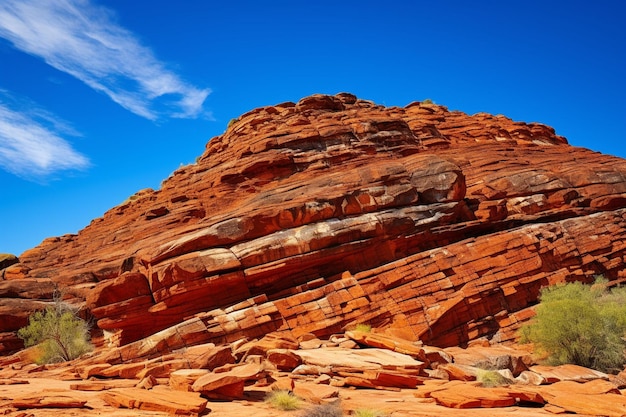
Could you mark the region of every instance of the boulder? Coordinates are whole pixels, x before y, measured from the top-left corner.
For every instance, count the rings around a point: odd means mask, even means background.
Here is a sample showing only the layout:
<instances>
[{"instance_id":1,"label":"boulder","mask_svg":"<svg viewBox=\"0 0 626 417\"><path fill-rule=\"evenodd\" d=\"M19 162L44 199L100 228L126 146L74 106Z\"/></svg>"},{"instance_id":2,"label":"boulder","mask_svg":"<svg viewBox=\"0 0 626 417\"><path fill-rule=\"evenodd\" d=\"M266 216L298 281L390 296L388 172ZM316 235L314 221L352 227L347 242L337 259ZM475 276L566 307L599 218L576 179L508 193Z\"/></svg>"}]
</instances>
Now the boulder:
<instances>
[{"instance_id":1,"label":"boulder","mask_svg":"<svg viewBox=\"0 0 626 417\"><path fill-rule=\"evenodd\" d=\"M532 364L533 360L529 352L525 350L516 349L505 346L490 346L486 347L480 346L472 346L465 349L454 347L445 350L454 357L454 363L460 365L466 365L487 370L498 370L509 369L515 377L528 369L528 365Z\"/></svg>"},{"instance_id":2,"label":"boulder","mask_svg":"<svg viewBox=\"0 0 626 417\"><path fill-rule=\"evenodd\" d=\"M438 366L436 370L446 372L448 376L447 380L470 381L475 381L477 374L479 370L478 368L466 365L458 365L454 363L447 363Z\"/></svg>"},{"instance_id":3,"label":"boulder","mask_svg":"<svg viewBox=\"0 0 626 417\"><path fill-rule=\"evenodd\" d=\"M322 385L314 383L302 382L296 382L292 391L294 395L314 404L321 404L326 400L339 397L339 392L338 388L327 385Z\"/></svg>"},{"instance_id":4,"label":"boulder","mask_svg":"<svg viewBox=\"0 0 626 417\"><path fill-rule=\"evenodd\" d=\"M249 363L228 368L222 372L215 371L201 376L192 384L192 391L201 393L204 396L210 398L227 399L242 398L245 384L249 381L254 381L260 378L265 372L263 366L255 363Z\"/></svg>"},{"instance_id":5,"label":"boulder","mask_svg":"<svg viewBox=\"0 0 626 417\"><path fill-rule=\"evenodd\" d=\"M273 333L265 335L261 340L256 341L252 341L243 345L236 350L235 354L239 356L257 355L266 356L268 351L278 349L299 349L299 342L294 338L286 334L284 335Z\"/></svg>"},{"instance_id":6,"label":"boulder","mask_svg":"<svg viewBox=\"0 0 626 417\"><path fill-rule=\"evenodd\" d=\"M187 391L191 392L193 391L192 387L197 379L210 373L209 369L181 369L171 373L169 379L169 384L172 389L180 391Z\"/></svg>"},{"instance_id":7,"label":"boulder","mask_svg":"<svg viewBox=\"0 0 626 417\"><path fill-rule=\"evenodd\" d=\"M274 365L278 370L285 371L291 371L300 365L301 365L302 361L298 355L292 351L287 349L271 349L266 352L266 356L268 361Z\"/></svg>"},{"instance_id":8,"label":"boulder","mask_svg":"<svg viewBox=\"0 0 626 417\"><path fill-rule=\"evenodd\" d=\"M235 363L236 359L232 352L232 348L228 345L216 346L212 344L204 344L188 347L182 353L183 357L187 360L190 368L195 368L212 370L225 365Z\"/></svg>"},{"instance_id":9,"label":"boulder","mask_svg":"<svg viewBox=\"0 0 626 417\"><path fill-rule=\"evenodd\" d=\"M0 253L0 271L6 268L19 262L19 260L15 255L3 253Z\"/></svg>"},{"instance_id":10,"label":"boulder","mask_svg":"<svg viewBox=\"0 0 626 417\"><path fill-rule=\"evenodd\" d=\"M523 371L514 379L518 383L528 385L539 385L546 384L549 382L542 376L534 372L530 371Z\"/></svg>"}]
</instances>

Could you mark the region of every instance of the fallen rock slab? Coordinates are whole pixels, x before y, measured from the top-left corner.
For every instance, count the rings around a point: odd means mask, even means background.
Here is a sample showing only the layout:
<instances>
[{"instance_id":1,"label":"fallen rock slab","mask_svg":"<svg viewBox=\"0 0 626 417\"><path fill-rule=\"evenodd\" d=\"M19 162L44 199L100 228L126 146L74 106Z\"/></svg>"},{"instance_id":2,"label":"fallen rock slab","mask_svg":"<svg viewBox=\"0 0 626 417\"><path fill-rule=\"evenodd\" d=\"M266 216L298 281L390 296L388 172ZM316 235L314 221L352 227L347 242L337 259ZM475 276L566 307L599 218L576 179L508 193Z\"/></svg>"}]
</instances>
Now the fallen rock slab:
<instances>
[{"instance_id":1,"label":"fallen rock slab","mask_svg":"<svg viewBox=\"0 0 626 417\"><path fill-rule=\"evenodd\" d=\"M453 381L442 381L428 380L424 382L424 386L419 387L414 396L418 398L433 398L440 405L451 408L493 408L508 407L520 403L530 403L540 405L544 405L546 401L538 387L527 387L515 385L510 386L489 388L478 386L476 382L465 382L457 380Z\"/></svg>"},{"instance_id":2,"label":"fallen rock slab","mask_svg":"<svg viewBox=\"0 0 626 417\"><path fill-rule=\"evenodd\" d=\"M447 387L431 392L430 396L435 399L438 404L451 408L489 408L508 407L516 404L516 399L507 393L505 390L497 388L486 388L463 384L452 384Z\"/></svg>"},{"instance_id":3,"label":"fallen rock slab","mask_svg":"<svg viewBox=\"0 0 626 417\"><path fill-rule=\"evenodd\" d=\"M576 393L578 394L567 393L563 392L549 399L550 404L571 413L590 415L613 417L622 417L626 416L626 396L618 394L610 394L597 395Z\"/></svg>"},{"instance_id":4,"label":"fallen rock slab","mask_svg":"<svg viewBox=\"0 0 626 417\"><path fill-rule=\"evenodd\" d=\"M171 414L180 415L197 416L206 410L207 400L201 398L199 394L187 392L162 390L146 390L138 388L122 388L107 391L101 394L101 398L109 405L118 408L138 409L140 410L166 412Z\"/></svg>"},{"instance_id":5,"label":"fallen rock slab","mask_svg":"<svg viewBox=\"0 0 626 417\"><path fill-rule=\"evenodd\" d=\"M189 367L189 362L185 359L175 359L167 361L158 362L147 364L145 368L135 374L135 378L139 379L143 379L150 376L157 378L167 378L173 372L180 369L184 369Z\"/></svg>"},{"instance_id":6,"label":"fallen rock slab","mask_svg":"<svg viewBox=\"0 0 626 417\"><path fill-rule=\"evenodd\" d=\"M332 398L337 398L339 395L339 391L337 387L304 382L298 382L294 384L293 393L298 397L305 399L305 400L319 405L324 400Z\"/></svg>"},{"instance_id":7,"label":"fallen rock slab","mask_svg":"<svg viewBox=\"0 0 626 417\"><path fill-rule=\"evenodd\" d=\"M379 334L353 330L355 331L348 331L344 334L349 338L360 344L371 347L385 349L411 356L422 361L426 360L425 352L423 348L409 341L393 336L383 334Z\"/></svg>"},{"instance_id":8,"label":"fallen rock slab","mask_svg":"<svg viewBox=\"0 0 626 417\"><path fill-rule=\"evenodd\" d=\"M597 379L601 379L608 380L608 375L602 372L576 365L570 364L564 364L566 365L552 366L537 365L530 367L530 370L544 378L549 384L561 381L575 381L580 382L589 381Z\"/></svg>"},{"instance_id":9,"label":"fallen rock slab","mask_svg":"<svg viewBox=\"0 0 626 417\"><path fill-rule=\"evenodd\" d=\"M108 390L116 388L128 388L136 386L137 382L136 380L106 380L104 381L88 381L71 384L70 387L71 390L84 391L101 391Z\"/></svg>"},{"instance_id":10,"label":"fallen rock slab","mask_svg":"<svg viewBox=\"0 0 626 417\"><path fill-rule=\"evenodd\" d=\"M449 380L472 381L476 380L476 376L479 370L474 367L466 365L459 365L451 363L447 363L442 365L438 366L437 370L446 372Z\"/></svg>"},{"instance_id":11,"label":"fallen rock slab","mask_svg":"<svg viewBox=\"0 0 626 417\"><path fill-rule=\"evenodd\" d=\"M253 363L247 363L247 364L233 367L227 371L223 372L212 372L199 377L192 385L192 391L201 393L205 397L225 399L242 398L245 384L248 380L259 379L264 372L264 365Z\"/></svg>"},{"instance_id":12,"label":"fallen rock slab","mask_svg":"<svg viewBox=\"0 0 626 417\"><path fill-rule=\"evenodd\" d=\"M83 408L87 402L84 398L78 397L67 391L53 391L47 392L46 391L36 394L32 394L18 398L13 399L10 403L11 406L18 409L29 409L52 408Z\"/></svg>"},{"instance_id":13,"label":"fallen rock slab","mask_svg":"<svg viewBox=\"0 0 626 417\"><path fill-rule=\"evenodd\" d=\"M197 369L207 369L212 370L223 365L235 363L236 361L235 357L233 356L231 346L228 345L216 346L212 343L193 346L185 349L183 353L183 357L188 360L190 368Z\"/></svg>"},{"instance_id":14,"label":"fallen rock slab","mask_svg":"<svg viewBox=\"0 0 626 417\"><path fill-rule=\"evenodd\" d=\"M209 369L182 369L173 372L170 374L169 383L170 387L175 390L182 391L193 391L192 387L197 379L210 373Z\"/></svg>"},{"instance_id":15,"label":"fallen rock slab","mask_svg":"<svg viewBox=\"0 0 626 417\"><path fill-rule=\"evenodd\" d=\"M619 389L611 382L604 380L594 380L588 382L580 383L572 381L562 381L547 386L541 387L542 392L547 396L557 396L562 394L575 395L581 394L598 395L611 393L612 394L620 394Z\"/></svg>"},{"instance_id":16,"label":"fallen rock slab","mask_svg":"<svg viewBox=\"0 0 626 417\"><path fill-rule=\"evenodd\" d=\"M367 370L362 373L338 372L339 376L343 377L346 385L359 387L380 389L387 388L413 388L424 383L425 377L398 372L388 371L377 371Z\"/></svg>"},{"instance_id":17,"label":"fallen rock slab","mask_svg":"<svg viewBox=\"0 0 626 417\"><path fill-rule=\"evenodd\" d=\"M382 369L393 370L403 369L420 370L424 367L424 363L416 360L412 357L408 355L384 349L373 348L357 350L347 350L339 348L322 348L316 349L294 351L295 354L301 358L304 364L317 366L325 368L339 368L343 369L350 368L361 371Z\"/></svg>"},{"instance_id":18,"label":"fallen rock slab","mask_svg":"<svg viewBox=\"0 0 626 417\"><path fill-rule=\"evenodd\" d=\"M0 379L0 385L15 385L26 384L30 383L26 380L16 379Z\"/></svg>"}]
</instances>

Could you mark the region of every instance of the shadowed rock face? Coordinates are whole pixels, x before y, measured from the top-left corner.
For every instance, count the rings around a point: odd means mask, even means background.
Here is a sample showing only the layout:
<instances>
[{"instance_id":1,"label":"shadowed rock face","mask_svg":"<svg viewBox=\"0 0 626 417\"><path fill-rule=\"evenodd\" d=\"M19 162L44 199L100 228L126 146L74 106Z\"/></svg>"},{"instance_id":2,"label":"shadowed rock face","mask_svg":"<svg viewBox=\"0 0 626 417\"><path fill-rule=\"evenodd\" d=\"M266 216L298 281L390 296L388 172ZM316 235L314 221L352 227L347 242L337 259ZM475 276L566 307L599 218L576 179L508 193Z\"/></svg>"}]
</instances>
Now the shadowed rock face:
<instances>
[{"instance_id":1,"label":"shadowed rock face","mask_svg":"<svg viewBox=\"0 0 626 417\"><path fill-rule=\"evenodd\" d=\"M615 282L626 279L626 160L571 146L546 125L515 122L502 116L479 114L471 116L431 104L412 103L403 108L380 106L347 94L332 96L315 95L298 101L257 109L241 116L224 134L210 140L198 163L178 169L156 190L142 190L76 234L46 240L0 271L0 352L16 348L15 330L25 323L26 312L50 298L55 284L110 336L109 343L125 346L120 355L133 357L199 343L230 341L277 331L299 335L309 332L324 337L357 323L369 323L407 337L442 346L457 345L485 335L502 342L513 339L520 322L526 320L542 286L570 280L591 280L598 273Z\"/></svg>"}]
</instances>

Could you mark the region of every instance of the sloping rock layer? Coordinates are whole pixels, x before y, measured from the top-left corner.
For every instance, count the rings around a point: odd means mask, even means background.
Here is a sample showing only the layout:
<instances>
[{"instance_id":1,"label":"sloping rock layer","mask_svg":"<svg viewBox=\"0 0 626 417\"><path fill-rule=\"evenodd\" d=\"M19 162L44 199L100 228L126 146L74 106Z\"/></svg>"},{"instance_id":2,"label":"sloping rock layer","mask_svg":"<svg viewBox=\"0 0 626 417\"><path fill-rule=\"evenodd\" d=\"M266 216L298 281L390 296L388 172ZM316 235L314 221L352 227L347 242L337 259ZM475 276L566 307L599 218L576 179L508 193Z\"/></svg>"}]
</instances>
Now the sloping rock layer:
<instances>
[{"instance_id":1,"label":"sloping rock layer","mask_svg":"<svg viewBox=\"0 0 626 417\"><path fill-rule=\"evenodd\" d=\"M420 339L437 346L462 345L481 336L496 341L512 340L521 322L531 317L541 286L574 280L590 281L599 273L615 283L626 279L626 160L571 146L550 127L481 113L472 116L437 105L416 102L403 107L384 107L344 93L335 96L315 95L299 101L256 109L234 120L223 135L211 139L196 164L180 168L162 183L161 190L142 190L76 234L50 238L0 269L0 354L21 347L15 331L26 324L28 313L50 302L55 286L96 323L95 341L125 347L119 350L122 360L204 343L222 343L278 331L296 337L309 333L326 337L362 322L412 340Z\"/></svg>"}]
</instances>

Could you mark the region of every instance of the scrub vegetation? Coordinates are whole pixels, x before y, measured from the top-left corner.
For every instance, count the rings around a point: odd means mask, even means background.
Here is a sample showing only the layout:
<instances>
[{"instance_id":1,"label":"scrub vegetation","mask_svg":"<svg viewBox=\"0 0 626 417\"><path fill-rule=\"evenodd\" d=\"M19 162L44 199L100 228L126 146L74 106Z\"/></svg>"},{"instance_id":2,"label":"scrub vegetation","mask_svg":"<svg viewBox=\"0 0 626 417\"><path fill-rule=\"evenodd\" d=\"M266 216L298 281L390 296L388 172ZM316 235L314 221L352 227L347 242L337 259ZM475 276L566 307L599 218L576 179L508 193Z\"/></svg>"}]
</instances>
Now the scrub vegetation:
<instances>
[{"instance_id":1,"label":"scrub vegetation","mask_svg":"<svg viewBox=\"0 0 626 417\"><path fill-rule=\"evenodd\" d=\"M586 285L579 282L563 284L543 289L540 296L540 302L536 309L536 317L528 324L521 328L521 342L531 342L535 344L536 350L547 358L548 364L562 364L571 363L606 372L621 371L625 363L626 309L626 287L608 288L608 282L600 276L593 285Z\"/></svg>"},{"instance_id":2,"label":"scrub vegetation","mask_svg":"<svg viewBox=\"0 0 626 417\"><path fill-rule=\"evenodd\" d=\"M26 347L38 346L41 354L36 360L39 364L69 361L77 358L93 349L90 340L89 324L78 316L77 311L62 301L61 296L57 293L54 298L54 304L44 310L33 313L29 318L29 324L18 331L18 336L23 339Z\"/></svg>"}]
</instances>

